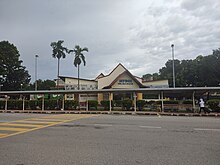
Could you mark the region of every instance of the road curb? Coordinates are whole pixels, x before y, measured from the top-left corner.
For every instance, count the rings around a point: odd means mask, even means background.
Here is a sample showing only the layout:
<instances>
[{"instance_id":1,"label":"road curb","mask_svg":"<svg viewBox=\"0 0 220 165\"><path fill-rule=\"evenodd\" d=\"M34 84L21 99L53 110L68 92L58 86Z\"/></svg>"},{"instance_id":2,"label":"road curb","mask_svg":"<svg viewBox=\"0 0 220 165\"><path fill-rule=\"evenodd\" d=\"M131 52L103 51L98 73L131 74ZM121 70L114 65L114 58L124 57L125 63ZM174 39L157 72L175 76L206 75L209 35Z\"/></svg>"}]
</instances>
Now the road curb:
<instances>
[{"instance_id":1,"label":"road curb","mask_svg":"<svg viewBox=\"0 0 220 165\"><path fill-rule=\"evenodd\" d=\"M196 117L220 117L220 113L198 114L200 113L177 113L153 112L140 112L122 111L69 111L63 110L65 111L53 110L43 110L45 111L37 110L10 110L4 111L6 110L0 110L0 113L28 113L45 114L101 114L118 115L132 115L149 116L179 116Z\"/></svg>"}]
</instances>

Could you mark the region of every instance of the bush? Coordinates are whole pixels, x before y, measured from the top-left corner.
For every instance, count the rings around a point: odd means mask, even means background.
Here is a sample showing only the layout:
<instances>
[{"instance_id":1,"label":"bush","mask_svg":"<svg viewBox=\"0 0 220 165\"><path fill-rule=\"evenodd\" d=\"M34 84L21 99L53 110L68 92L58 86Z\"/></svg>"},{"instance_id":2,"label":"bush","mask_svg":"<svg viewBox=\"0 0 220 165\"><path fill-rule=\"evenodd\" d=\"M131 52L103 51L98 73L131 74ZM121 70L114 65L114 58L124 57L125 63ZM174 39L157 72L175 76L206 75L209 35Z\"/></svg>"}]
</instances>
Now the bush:
<instances>
[{"instance_id":1,"label":"bush","mask_svg":"<svg viewBox=\"0 0 220 165\"><path fill-rule=\"evenodd\" d=\"M51 110L58 109L59 106L59 110L62 106L62 101L58 100L51 99L49 100L45 100L44 103L44 109L47 110Z\"/></svg>"},{"instance_id":2,"label":"bush","mask_svg":"<svg viewBox=\"0 0 220 165\"><path fill-rule=\"evenodd\" d=\"M179 104L179 101L177 100L167 100L162 103L166 104Z\"/></svg>"},{"instance_id":3,"label":"bush","mask_svg":"<svg viewBox=\"0 0 220 165\"><path fill-rule=\"evenodd\" d=\"M143 106L144 107L146 103L145 100L137 100L137 104L138 110L141 110L139 111L143 110Z\"/></svg>"},{"instance_id":4,"label":"bush","mask_svg":"<svg viewBox=\"0 0 220 165\"><path fill-rule=\"evenodd\" d=\"M101 103L101 106L103 106L105 110L109 110L110 108L110 101L108 100L103 100L99 103ZM114 107L114 103L112 99L111 104L112 109Z\"/></svg>"},{"instance_id":5,"label":"bush","mask_svg":"<svg viewBox=\"0 0 220 165\"><path fill-rule=\"evenodd\" d=\"M5 100L0 100L0 109L5 109Z\"/></svg>"},{"instance_id":6,"label":"bush","mask_svg":"<svg viewBox=\"0 0 220 165\"><path fill-rule=\"evenodd\" d=\"M40 107L42 107L42 101L40 100L29 100L29 103L28 101L30 109L32 110L41 109Z\"/></svg>"},{"instance_id":7,"label":"bush","mask_svg":"<svg viewBox=\"0 0 220 165\"><path fill-rule=\"evenodd\" d=\"M12 100L8 100L7 107L7 109L16 110L22 110L23 108L23 100L14 100L10 99Z\"/></svg>"},{"instance_id":8,"label":"bush","mask_svg":"<svg viewBox=\"0 0 220 165\"><path fill-rule=\"evenodd\" d=\"M124 101L120 100L115 100L114 102L114 106L117 107L122 107L122 102Z\"/></svg>"},{"instance_id":9,"label":"bush","mask_svg":"<svg viewBox=\"0 0 220 165\"><path fill-rule=\"evenodd\" d=\"M130 99L126 99L122 101L122 103L123 109L130 110L130 109L132 106L132 100Z\"/></svg>"},{"instance_id":10,"label":"bush","mask_svg":"<svg viewBox=\"0 0 220 165\"><path fill-rule=\"evenodd\" d=\"M209 100L207 101L208 107L214 111L219 112L220 112L220 106L219 108L220 100L214 99L216 100Z\"/></svg>"},{"instance_id":11,"label":"bush","mask_svg":"<svg viewBox=\"0 0 220 165\"><path fill-rule=\"evenodd\" d=\"M76 109L79 104L79 102L75 100L65 100L65 107L64 108L68 110L75 109Z\"/></svg>"},{"instance_id":12,"label":"bush","mask_svg":"<svg viewBox=\"0 0 220 165\"><path fill-rule=\"evenodd\" d=\"M98 102L97 100L88 100L88 107L89 109L94 108L96 109L94 110L97 110Z\"/></svg>"},{"instance_id":13,"label":"bush","mask_svg":"<svg viewBox=\"0 0 220 165\"><path fill-rule=\"evenodd\" d=\"M193 104L193 101L191 100L185 100L181 103L186 104Z\"/></svg>"}]
</instances>

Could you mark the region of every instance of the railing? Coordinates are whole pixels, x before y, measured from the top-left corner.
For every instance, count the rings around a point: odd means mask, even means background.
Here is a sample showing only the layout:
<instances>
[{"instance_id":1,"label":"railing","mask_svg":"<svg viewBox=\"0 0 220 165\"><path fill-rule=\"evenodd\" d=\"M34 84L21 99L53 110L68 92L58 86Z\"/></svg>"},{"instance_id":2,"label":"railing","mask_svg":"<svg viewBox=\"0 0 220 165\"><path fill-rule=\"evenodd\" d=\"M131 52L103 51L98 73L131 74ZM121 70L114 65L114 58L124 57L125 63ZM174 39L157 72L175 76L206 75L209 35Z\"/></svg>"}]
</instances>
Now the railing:
<instances>
[{"instance_id":1,"label":"railing","mask_svg":"<svg viewBox=\"0 0 220 165\"><path fill-rule=\"evenodd\" d=\"M111 103L112 99L112 94L119 93L131 93L133 96L133 106L132 108L135 113L137 110L136 102L137 100L137 93L142 93L149 94L147 93L153 94L151 93L156 94L158 95L158 99L161 101L160 110L162 112L167 109L167 105L164 104L164 96L168 97L169 96L174 96L172 95L183 93L182 95L184 96L184 94L191 95L192 101L192 105L189 106L194 110L196 108L195 103L195 97L198 97L207 92L220 92L220 87L197 87L193 88L149 88L127 89L107 89L85 90L59 90L37 91L0 91L0 95L5 96L4 101L4 106L0 106L4 108L2 109L6 111L8 110L8 101L10 96L15 96L13 95L21 96L20 98L22 101L22 109L23 111L27 109L26 106L26 96L28 96L31 94L35 95L40 94L44 95L47 94L63 94L61 95L70 94L101 94L105 93L108 94L110 102L109 109L109 111L112 111L112 107ZM63 96L63 99L58 101L62 102L61 106L58 106L59 110L65 110L65 99ZM43 112L45 109L45 99L43 96L41 100L41 105L39 106ZM86 111L88 111L88 99L86 102ZM181 109L181 108L180 104L175 108Z\"/></svg>"}]
</instances>

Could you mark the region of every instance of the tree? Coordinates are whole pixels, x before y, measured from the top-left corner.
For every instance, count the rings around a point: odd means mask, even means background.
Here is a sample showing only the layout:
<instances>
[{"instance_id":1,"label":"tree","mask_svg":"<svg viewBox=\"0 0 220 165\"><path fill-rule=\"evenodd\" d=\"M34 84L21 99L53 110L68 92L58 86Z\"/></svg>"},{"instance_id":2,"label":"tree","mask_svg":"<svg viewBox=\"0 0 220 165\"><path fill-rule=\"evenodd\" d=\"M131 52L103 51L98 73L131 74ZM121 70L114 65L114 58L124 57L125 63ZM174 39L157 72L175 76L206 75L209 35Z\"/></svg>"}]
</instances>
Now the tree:
<instances>
[{"instance_id":1,"label":"tree","mask_svg":"<svg viewBox=\"0 0 220 165\"><path fill-rule=\"evenodd\" d=\"M30 80L30 74L29 76L27 69L26 71L26 67L21 65L23 61L21 60L19 60L20 55L19 52L15 46L7 41L1 41L0 44L0 80L1 90L20 90L29 84Z\"/></svg>"},{"instance_id":2,"label":"tree","mask_svg":"<svg viewBox=\"0 0 220 165\"><path fill-rule=\"evenodd\" d=\"M82 61L83 61L84 67L86 64L85 57L83 53L84 51L88 52L88 48L86 47L82 48L78 45L76 45L74 50L70 50L69 52L71 53L72 51L75 55L74 59L74 63L73 61L75 67L78 67L78 90L80 89L79 86L79 67Z\"/></svg>"},{"instance_id":3,"label":"tree","mask_svg":"<svg viewBox=\"0 0 220 165\"><path fill-rule=\"evenodd\" d=\"M176 86L179 87L185 87L196 86L200 87L209 86L219 86L220 84L220 48L216 50L213 50L213 52L211 55L205 56L200 55L195 58L196 59L190 60L186 60L178 61L180 60L175 60L175 74ZM165 66L160 69L159 72L158 78L161 79L168 79L169 83L169 86L173 86L172 75L172 61L168 60L165 65ZM147 74L142 77L153 77L153 80L155 80L154 76L150 74Z\"/></svg>"},{"instance_id":4,"label":"tree","mask_svg":"<svg viewBox=\"0 0 220 165\"><path fill-rule=\"evenodd\" d=\"M55 88L56 85L54 81L52 80L50 80L46 79L48 80L43 80L39 79L38 81L37 79L38 89L41 90L50 90L51 88ZM35 81L32 85L31 83L30 86L26 89L29 90L34 90L35 88Z\"/></svg>"},{"instance_id":5,"label":"tree","mask_svg":"<svg viewBox=\"0 0 220 165\"><path fill-rule=\"evenodd\" d=\"M59 89L59 76L60 60L61 58L65 58L66 57L66 53L70 53L69 52L67 48L62 46L62 45L64 41L63 40L59 40L56 42L52 42L50 46L52 47L52 52L53 50L52 56L53 58L57 58L58 60L58 65L57 80L57 86Z\"/></svg>"}]
</instances>

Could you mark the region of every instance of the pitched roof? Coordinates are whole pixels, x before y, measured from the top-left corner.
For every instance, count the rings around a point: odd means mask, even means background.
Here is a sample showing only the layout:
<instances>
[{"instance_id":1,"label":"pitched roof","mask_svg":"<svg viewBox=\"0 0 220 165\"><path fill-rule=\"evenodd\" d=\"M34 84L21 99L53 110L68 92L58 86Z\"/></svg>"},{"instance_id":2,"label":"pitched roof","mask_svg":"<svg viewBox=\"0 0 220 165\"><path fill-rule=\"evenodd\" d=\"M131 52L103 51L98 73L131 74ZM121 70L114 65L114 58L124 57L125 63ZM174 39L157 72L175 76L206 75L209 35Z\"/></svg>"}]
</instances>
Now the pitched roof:
<instances>
[{"instance_id":1,"label":"pitched roof","mask_svg":"<svg viewBox=\"0 0 220 165\"><path fill-rule=\"evenodd\" d=\"M59 76L59 78L63 80L64 82L65 80L65 78L75 79L79 79L75 77L63 76ZM91 81L95 81L97 80L86 79L82 78L78 78L81 80Z\"/></svg>"},{"instance_id":2,"label":"pitched roof","mask_svg":"<svg viewBox=\"0 0 220 165\"><path fill-rule=\"evenodd\" d=\"M125 67L126 70L122 73L119 75L118 76L116 79L112 81L110 85L104 87L103 89L108 89L112 87L118 80L122 75L127 74L128 74L129 78L130 76L134 82L141 88L147 88L149 87L145 86L138 81Z\"/></svg>"},{"instance_id":3,"label":"pitched roof","mask_svg":"<svg viewBox=\"0 0 220 165\"><path fill-rule=\"evenodd\" d=\"M103 73L103 76L98 78L99 79L100 78L107 77L113 73L119 66L121 66L126 70L127 70L120 62L108 75L104 75Z\"/></svg>"}]
</instances>

